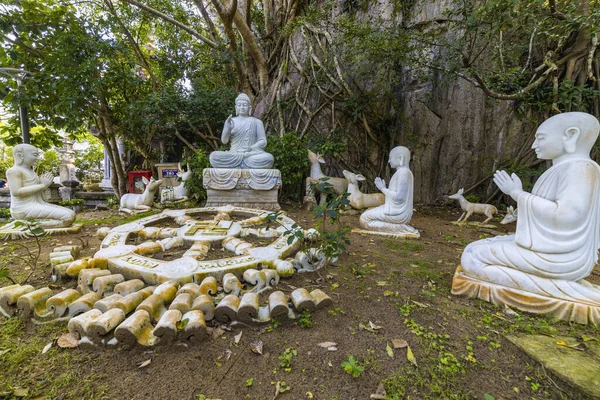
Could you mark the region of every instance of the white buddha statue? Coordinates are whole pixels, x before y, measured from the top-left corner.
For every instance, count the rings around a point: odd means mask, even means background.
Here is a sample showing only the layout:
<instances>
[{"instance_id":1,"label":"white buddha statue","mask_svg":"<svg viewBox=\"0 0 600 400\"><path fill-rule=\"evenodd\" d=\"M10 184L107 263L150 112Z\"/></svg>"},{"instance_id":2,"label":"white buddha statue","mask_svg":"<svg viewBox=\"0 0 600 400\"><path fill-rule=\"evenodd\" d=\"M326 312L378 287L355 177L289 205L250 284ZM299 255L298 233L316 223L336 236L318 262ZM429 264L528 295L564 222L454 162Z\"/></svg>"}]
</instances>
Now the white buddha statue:
<instances>
[{"instance_id":1,"label":"white buddha statue","mask_svg":"<svg viewBox=\"0 0 600 400\"><path fill-rule=\"evenodd\" d=\"M390 151L389 162L391 167L397 169L392 177L388 189L384 180L378 177L375 180L375 185L385 196L385 204L366 211L360 216L360 225L364 230L420 237L419 231L407 224L411 221L413 210L413 184L414 180L413 175L409 168L410 152L406 147L398 146Z\"/></svg>"},{"instance_id":2,"label":"white buddha statue","mask_svg":"<svg viewBox=\"0 0 600 400\"><path fill-rule=\"evenodd\" d=\"M552 166L537 181L531 193L523 191L520 179L514 174L509 176L505 171L497 171L493 179L501 191L509 195L517 202L518 214L516 234L477 241L466 247L453 282L453 293L470 297L476 297L501 305L506 304L529 312L550 314L562 319L600 324L600 288L582 280L591 273L597 261L600 244L600 167L588 156L599 134L600 124L593 115L577 112L571 112L557 115L547 120L538 128L532 148L540 159L552 160Z\"/></svg>"},{"instance_id":3,"label":"white buddha statue","mask_svg":"<svg viewBox=\"0 0 600 400\"><path fill-rule=\"evenodd\" d=\"M246 94L242 93L236 98L235 104L237 117L229 116L224 125L221 139L224 144L231 142L231 147L229 151L215 151L210 154L210 163L213 168L222 168L233 169L237 168L246 169L269 169L272 167L274 160L273 156L264 150L267 144L265 132L263 124L260 120L251 116L250 98Z\"/></svg>"},{"instance_id":4,"label":"white buddha statue","mask_svg":"<svg viewBox=\"0 0 600 400\"><path fill-rule=\"evenodd\" d=\"M36 147L28 144L19 144L13 148L14 166L6 171L11 197L11 204L10 209L12 218L16 220L46 220L38 221L40 226L49 228L70 226L76 218L75 212L67 208L47 203L42 197L42 193L49 187L53 180L52 174L46 173L40 177L34 172L33 168L38 161L41 153Z\"/></svg>"}]
</instances>

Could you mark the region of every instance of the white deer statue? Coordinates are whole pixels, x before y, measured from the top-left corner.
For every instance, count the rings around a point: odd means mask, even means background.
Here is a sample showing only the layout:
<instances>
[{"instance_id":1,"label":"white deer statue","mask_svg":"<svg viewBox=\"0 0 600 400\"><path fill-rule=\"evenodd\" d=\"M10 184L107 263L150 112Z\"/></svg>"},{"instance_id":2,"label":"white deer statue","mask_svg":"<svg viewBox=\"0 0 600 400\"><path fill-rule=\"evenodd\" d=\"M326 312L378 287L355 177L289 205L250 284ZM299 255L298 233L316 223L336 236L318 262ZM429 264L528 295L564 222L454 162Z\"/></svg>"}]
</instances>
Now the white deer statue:
<instances>
[{"instance_id":1,"label":"white deer statue","mask_svg":"<svg viewBox=\"0 0 600 400\"><path fill-rule=\"evenodd\" d=\"M493 218L494 214L497 213L497 209L494 205L475 203L471 203L463 197L464 190L462 187L457 193L449 196L450 199L458 200L463 211L463 213L457 222L466 222L473 213L478 214L483 214L488 218L483 222L483 226L484 225Z\"/></svg>"},{"instance_id":2,"label":"white deer statue","mask_svg":"<svg viewBox=\"0 0 600 400\"><path fill-rule=\"evenodd\" d=\"M306 180L306 196L304 200L305 202L312 202L317 203L313 192L311 188L311 183L315 183L322 178L329 178L327 182L333 186L333 190L338 194L345 193L348 187L348 182L345 178L332 177L328 177L322 172L320 164L327 164L321 155L308 150L308 156L310 164L310 175ZM321 193L320 202L322 205L326 200L326 196Z\"/></svg>"},{"instance_id":3,"label":"white deer statue","mask_svg":"<svg viewBox=\"0 0 600 400\"><path fill-rule=\"evenodd\" d=\"M514 209L514 207L513 206L509 206L505 215L503 219L503 220L499 223L503 225L511 223L516 221L518 216L518 209Z\"/></svg>"},{"instance_id":4,"label":"white deer statue","mask_svg":"<svg viewBox=\"0 0 600 400\"><path fill-rule=\"evenodd\" d=\"M154 196L162 182L162 180L155 180L152 176L149 181L146 177L142 177L142 181L146 186L144 192L141 194L128 193L123 195L120 200L120 211L133 214L137 211L146 211L151 209L154 201Z\"/></svg>"},{"instance_id":5,"label":"white deer statue","mask_svg":"<svg viewBox=\"0 0 600 400\"><path fill-rule=\"evenodd\" d=\"M193 174L188 162L187 167L187 171L184 171L180 163L178 163L178 168L177 177L181 179L180 185L176 187L172 188L166 188L161 191L161 203L170 202L182 202L188 200L188 190L185 185L185 182L189 180Z\"/></svg>"},{"instance_id":6,"label":"white deer statue","mask_svg":"<svg viewBox=\"0 0 600 400\"><path fill-rule=\"evenodd\" d=\"M343 174L348 182L348 186L347 190L349 194L348 199L351 207L358 210L370 208L379 206L385 203L385 195L382 193L377 193L367 194L360 191L359 185L359 181L363 181L367 179L361 174L355 174L344 169Z\"/></svg>"}]
</instances>

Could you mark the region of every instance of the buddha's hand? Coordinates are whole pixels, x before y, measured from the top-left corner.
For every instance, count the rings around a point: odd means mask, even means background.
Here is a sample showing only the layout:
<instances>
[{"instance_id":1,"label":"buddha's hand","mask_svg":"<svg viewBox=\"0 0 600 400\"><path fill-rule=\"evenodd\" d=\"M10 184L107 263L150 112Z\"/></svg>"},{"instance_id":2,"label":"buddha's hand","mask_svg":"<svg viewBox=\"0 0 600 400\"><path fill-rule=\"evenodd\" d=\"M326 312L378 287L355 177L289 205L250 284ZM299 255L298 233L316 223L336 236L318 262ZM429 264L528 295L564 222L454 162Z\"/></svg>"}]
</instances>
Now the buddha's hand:
<instances>
[{"instance_id":1,"label":"buddha's hand","mask_svg":"<svg viewBox=\"0 0 600 400\"><path fill-rule=\"evenodd\" d=\"M225 127L229 129L230 130L234 128L234 122L232 118L232 115L229 115L225 122Z\"/></svg>"},{"instance_id":2,"label":"buddha's hand","mask_svg":"<svg viewBox=\"0 0 600 400\"><path fill-rule=\"evenodd\" d=\"M519 194L523 192L522 183L519 177L514 173L510 177L506 171L496 171L494 175L494 182L502 192L510 196L516 200Z\"/></svg>"},{"instance_id":3,"label":"buddha's hand","mask_svg":"<svg viewBox=\"0 0 600 400\"><path fill-rule=\"evenodd\" d=\"M386 185L385 180L379 177L377 177L374 182L376 187L382 192L384 192L385 189L387 189Z\"/></svg>"},{"instance_id":4,"label":"buddha's hand","mask_svg":"<svg viewBox=\"0 0 600 400\"><path fill-rule=\"evenodd\" d=\"M40 178L41 182L47 187L53 182L53 177L52 173L48 172L45 172Z\"/></svg>"}]
</instances>

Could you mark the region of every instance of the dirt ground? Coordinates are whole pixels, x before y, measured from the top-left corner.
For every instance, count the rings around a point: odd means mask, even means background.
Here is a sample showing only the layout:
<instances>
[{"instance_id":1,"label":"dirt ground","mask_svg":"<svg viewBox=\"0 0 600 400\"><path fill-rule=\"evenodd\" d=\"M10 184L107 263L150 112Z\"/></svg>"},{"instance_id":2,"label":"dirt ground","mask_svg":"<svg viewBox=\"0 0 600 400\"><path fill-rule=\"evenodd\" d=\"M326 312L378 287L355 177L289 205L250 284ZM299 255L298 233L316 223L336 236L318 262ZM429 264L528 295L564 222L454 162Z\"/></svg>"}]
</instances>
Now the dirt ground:
<instances>
[{"instance_id":1,"label":"dirt ground","mask_svg":"<svg viewBox=\"0 0 600 400\"><path fill-rule=\"evenodd\" d=\"M421 231L422 238L417 241L406 241L351 233L349 253L343 255L335 265L314 273L296 274L276 287L287 293L298 287L321 288L333 298L335 303L331 309L317 311L302 321L283 321L260 327L225 326L226 332L218 338L211 338L196 347L173 346L148 349L104 349L88 352L78 349L61 349L54 344L44 355L41 350L67 330L65 324L39 325L13 318L0 318L0 398L15 398L26 391L26 398L97 399L274 399L277 386L284 389L276 399L368 399L382 385L389 399L422 399L426 398L489 399L573 398L576 394L552 377L504 338L504 334L514 332L528 333L584 335L600 338L600 329L519 314L515 316L485 302L458 298L450 294L451 280L465 245L480 238L507 233L515 225L501 226L495 220L496 230L457 226L450 223L460 216L458 209L418 207L411 224ZM87 242L82 255L91 255L100 247L94 233L99 226L114 226L124 221L112 211L83 212L77 217L86 224L81 235L43 238L41 260L45 262L51 249L61 244ZM21 279L30 273L21 259L25 250L9 242L0 245L0 265L8 266L13 277ZM314 225L315 221L309 212L289 206L285 209L304 229ZM27 282L37 288L51 284L48 264L32 275ZM342 365L351 355L356 361L357 378L346 372ZM394 339L406 340L415 360L409 362L408 347L393 348ZM263 356L251 351L250 343L259 340L264 344ZM74 286L74 281L61 281L50 287L57 290ZM358 216L346 215L342 221L358 228ZM336 351L330 351L317 345L323 342L335 342ZM589 279L598 284L600 277L597 269ZM241 340L236 345L234 337L242 330ZM8 279L0 278L0 286L9 285ZM33 240L18 242L32 248Z\"/></svg>"}]
</instances>

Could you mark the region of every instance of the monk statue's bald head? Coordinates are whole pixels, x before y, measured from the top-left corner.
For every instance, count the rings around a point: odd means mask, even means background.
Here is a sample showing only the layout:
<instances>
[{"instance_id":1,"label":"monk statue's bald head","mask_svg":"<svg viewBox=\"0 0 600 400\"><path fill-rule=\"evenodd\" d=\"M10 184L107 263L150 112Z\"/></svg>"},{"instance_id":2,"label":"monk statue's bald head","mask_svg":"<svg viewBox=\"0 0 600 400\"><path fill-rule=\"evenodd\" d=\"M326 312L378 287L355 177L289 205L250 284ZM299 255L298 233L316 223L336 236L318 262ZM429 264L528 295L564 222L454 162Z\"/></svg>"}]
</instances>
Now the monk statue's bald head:
<instances>
[{"instance_id":1,"label":"monk statue's bald head","mask_svg":"<svg viewBox=\"0 0 600 400\"><path fill-rule=\"evenodd\" d=\"M539 158L544 159L556 159L559 155L555 154L560 151L566 154L575 154L588 156L600 132L600 123L597 118L590 114L581 112L569 112L556 115L550 118L541 124L537 130L536 135L536 139L532 147L536 152Z\"/></svg>"},{"instance_id":2,"label":"monk statue's bald head","mask_svg":"<svg viewBox=\"0 0 600 400\"><path fill-rule=\"evenodd\" d=\"M14 165L20 165L24 164L30 167L36 164L38 159L40 155L40 151L36 147L29 144L19 144L13 147L13 153Z\"/></svg>"},{"instance_id":3,"label":"monk statue's bald head","mask_svg":"<svg viewBox=\"0 0 600 400\"><path fill-rule=\"evenodd\" d=\"M390 154L389 163L392 168L397 168L400 166L407 166L410 160L410 150L403 146L397 146L391 150Z\"/></svg>"}]
</instances>

